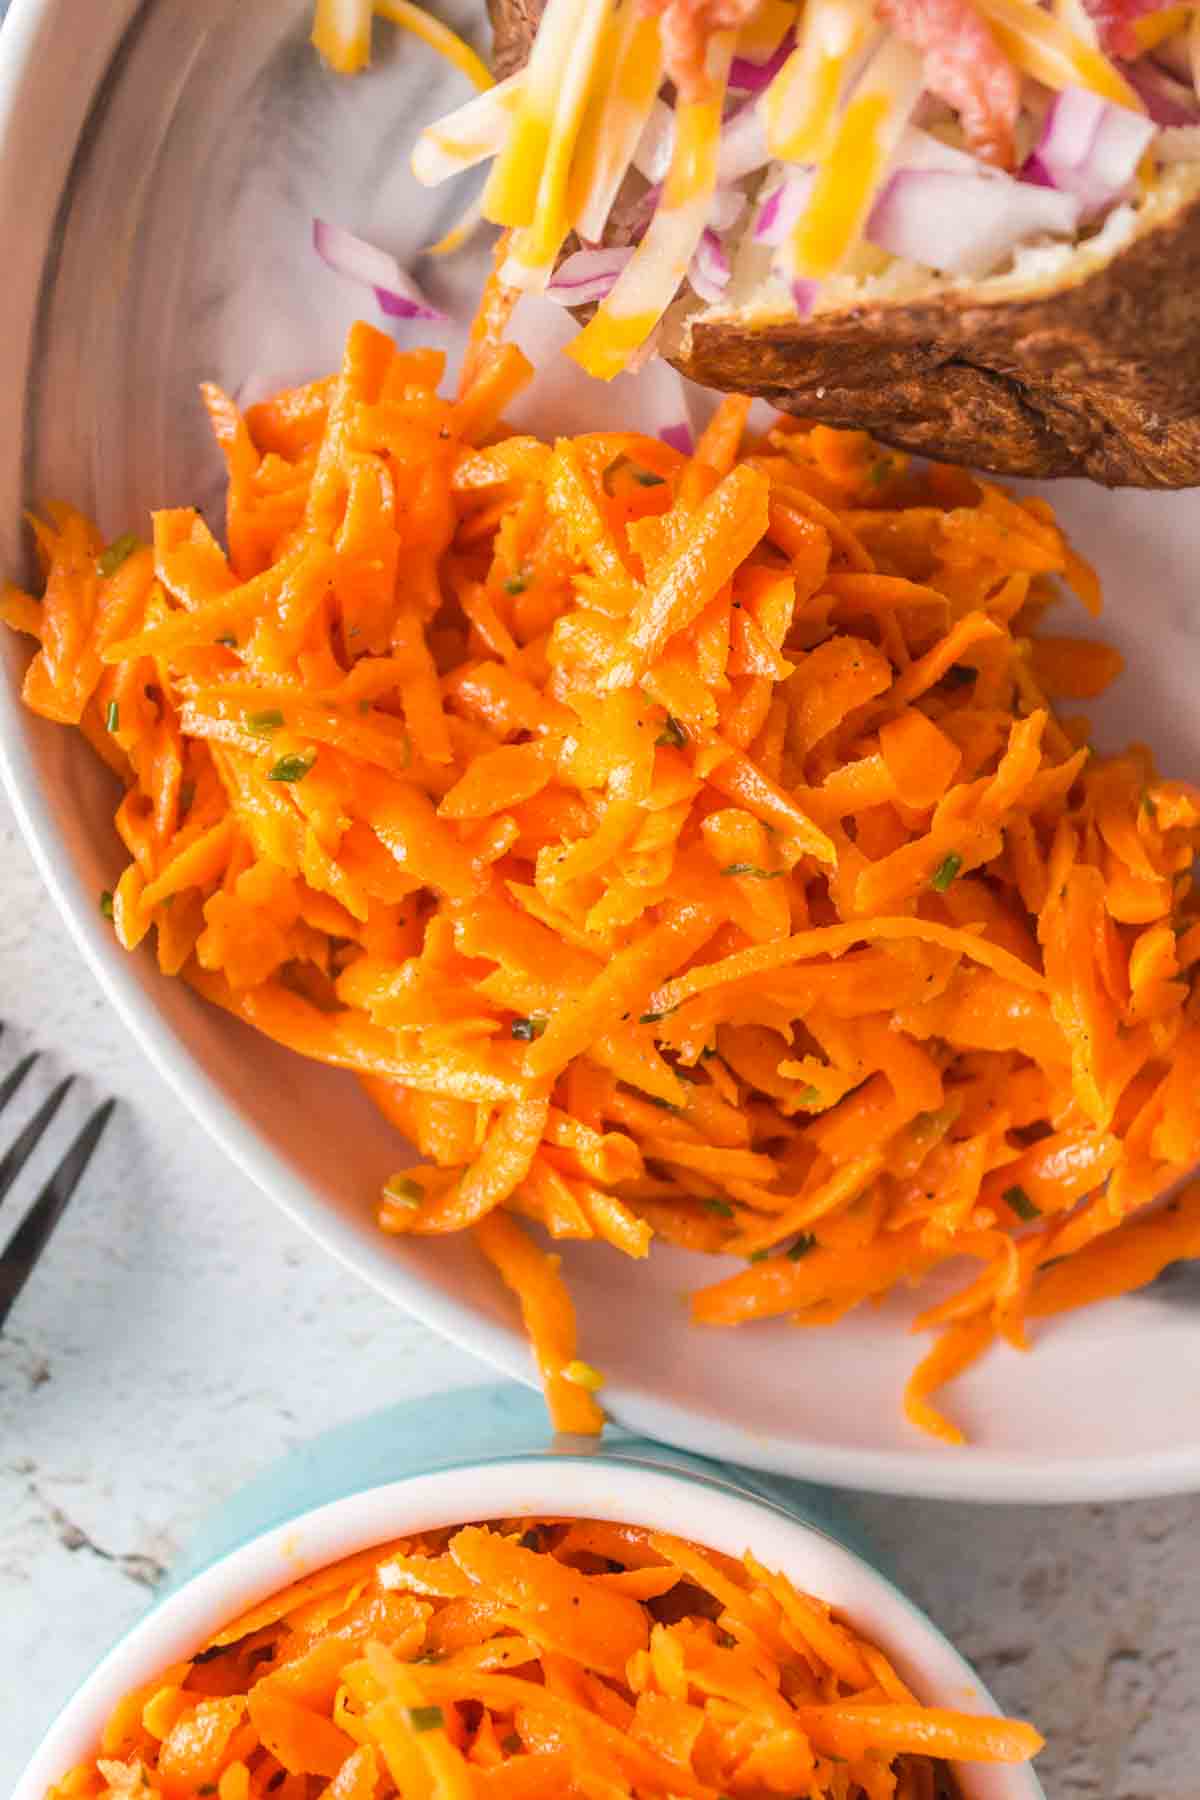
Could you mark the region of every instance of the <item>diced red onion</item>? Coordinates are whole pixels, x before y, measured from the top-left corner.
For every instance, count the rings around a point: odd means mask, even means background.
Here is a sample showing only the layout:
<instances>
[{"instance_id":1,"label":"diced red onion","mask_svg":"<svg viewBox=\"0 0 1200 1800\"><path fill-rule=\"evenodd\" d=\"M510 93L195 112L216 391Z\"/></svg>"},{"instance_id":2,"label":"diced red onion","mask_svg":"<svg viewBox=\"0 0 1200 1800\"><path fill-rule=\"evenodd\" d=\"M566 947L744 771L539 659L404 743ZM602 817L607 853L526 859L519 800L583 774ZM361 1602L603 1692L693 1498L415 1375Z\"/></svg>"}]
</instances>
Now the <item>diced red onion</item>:
<instances>
[{"instance_id":1,"label":"diced red onion","mask_svg":"<svg viewBox=\"0 0 1200 1800\"><path fill-rule=\"evenodd\" d=\"M582 249L567 257L560 265L544 291L547 298L560 304L573 306L601 301L607 297L634 252L632 247Z\"/></svg>"},{"instance_id":2,"label":"diced red onion","mask_svg":"<svg viewBox=\"0 0 1200 1800\"><path fill-rule=\"evenodd\" d=\"M650 184L658 184L664 180L669 168L674 144L675 121L672 109L664 100L656 99L632 158L633 165Z\"/></svg>"},{"instance_id":3,"label":"diced red onion","mask_svg":"<svg viewBox=\"0 0 1200 1800\"><path fill-rule=\"evenodd\" d=\"M1194 87L1184 84L1145 57L1121 65L1123 74L1145 104L1149 118L1160 127L1186 127L1200 124L1200 104Z\"/></svg>"},{"instance_id":4,"label":"diced red onion","mask_svg":"<svg viewBox=\"0 0 1200 1800\"><path fill-rule=\"evenodd\" d=\"M658 434L661 441L686 456L692 456L695 452L694 438L690 425L684 421L661 429Z\"/></svg>"},{"instance_id":5,"label":"diced red onion","mask_svg":"<svg viewBox=\"0 0 1200 1800\"><path fill-rule=\"evenodd\" d=\"M806 278L794 278L791 284L792 299L797 315L802 318L809 317L815 305L820 285L817 280Z\"/></svg>"},{"instance_id":6,"label":"diced red onion","mask_svg":"<svg viewBox=\"0 0 1200 1800\"><path fill-rule=\"evenodd\" d=\"M653 217L662 194L662 184L658 183L645 190L641 196L627 208L620 200L610 217L610 224L620 222L628 233L631 243L640 243Z\"/></svg>"},{"instance_id":7,"label":"diced red onion","mask_svg":"<svg viewBox=\"0 0 1200 1800\"><path fill-rule=\"evenodd\" d=\"M313 245L318 256L335 272L372 289L382 313L393 318L444 320L447 315L431 303L417 284L390 254L331 222L313 219Z\"/></svg>"},{"instance_id":8,"label":"diced red onion","mask_svg":"<svg viewBox=\"0 0 1200 1800\"><path fill-rule=\"evenodd\" d=\"M725 122L718 151L717 182L718 186L729 186L765 165L770 159L764 124L759 105L752 99L730 114Z\"/></svg>"},{"instance_id":9,"label":"diced red onion","mask_svg":"<svg viewBox=\"0 0 1200 1800\"><path fill-rule=\"evenodd\" d=\"M776 246L786 241L797 223L809 197L816 172L807 166L791 170L780 185L776 187L763 203L754 227L755 242Z\"/></svg>"},{"instance_id":10,"label":"diced red onion","mask_svg":"<svg viewBox=\"0 0 1200 1800\"><path fill-rule=\"evenodd\" d=\"M730 88L758 94L765 89L779 72L795 47L795 28L789 28L778 46L765 61L759 62L743 56L735 56L730 66L729 79Z\"/></svg>"},{"instance_id":11,"label":"diced red onion","mask_svg":"<svg viewBox=\"0 0 1200 1800\"><path fill-rule=\"evenodd\" d=\"M731 269L728 257L719 236L710 228L706 228L689 265L687 279L694 292L702 299L711 304L719 302L723 299L730 280Z\"/></svg>"},{"instance_id":12,"label":"diced red onion","mask_svg":"<svg viewBox=\"0 0 1200 1800\"><path fill-rule=\"evenodd\" d=\"M1042 182L1079 198L1085 217L1105 209L1124 194L1156 129L1152 120L1107 101L1088 90L1068 86L1052 99L1029 169L1021 171L1028 181Z\"/></svg>"},{"instance_id":13,"label":"diced red onion","mask_svg":"<svg viewBox=\"0 0 1200 1800\"><path fill-rule=\"evenodd\" d=\"M1044 236L1072 236L1079 223L1080 204L1076 196L1022 181L987 179L941 170L902 170L892 177L870 214L865 234L871 242L895 256L946 273L978 277L995 270L1019 245Z\"/></svg>"},{"instance_id":14,"label":"diced red onion","mask_svg":"<svg viewBox=\"0 0 1200 1800\"><path fill-rule=\"evenodd\" d=\"M896 169L932 169L1004 180L1002 173L991 165L982 162L967 152L946 143L935 135L914 126L905 131L896 158Z\"/></svg>"}]
</instances>

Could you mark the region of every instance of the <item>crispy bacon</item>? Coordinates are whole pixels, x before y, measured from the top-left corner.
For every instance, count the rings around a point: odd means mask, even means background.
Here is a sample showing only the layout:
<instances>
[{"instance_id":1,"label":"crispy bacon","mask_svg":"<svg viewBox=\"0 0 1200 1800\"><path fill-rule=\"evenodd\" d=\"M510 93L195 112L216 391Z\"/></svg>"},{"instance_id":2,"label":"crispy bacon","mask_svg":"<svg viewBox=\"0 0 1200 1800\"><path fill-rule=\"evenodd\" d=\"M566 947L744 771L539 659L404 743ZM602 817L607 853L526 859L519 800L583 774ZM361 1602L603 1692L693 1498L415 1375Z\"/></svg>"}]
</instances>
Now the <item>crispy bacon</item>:
<instances>
[{"instance_id":1,"label":"crispy bacon","mask_svg":"<svg viewBox=\"0 0 1200 1800\"><path fill-rule=\"evenodd\" d=\"M926 86L958 113L969 148L982 159L1002 167L1011 167L1015 159L1014 133L1020 102L1020 79L1017 71L970 0L879 0L879 15L925 56ZM1137 0L1093 0L1103 4L1137 4Z\"/></svg>"},{"instance_id":2,"label":"crispy bacon","mask_svg":"<svg viewBox=\"0 0 1200 1800\"><path fill-rule=\"evenodd\" d=\"M1138 19L1161 10L1168 0L1083 0L1084 9L1096 25L1102 48L1110 55L1131 60L1140 53L1134 26Z\"/></svg>"},{"instance_id":3,"label":"crispy bacon","mask_svg":"<svg viewBox=\"0 0 1200 1800\"><path fill-rule=\"evenodd\" d=\"M639 0L644 13L661 15L666 72L684 101L704 99L708 86L706 51L709 38L716 31L738 29L749 20L757 9L760 0Z\"/></svg>"}]
</instances>

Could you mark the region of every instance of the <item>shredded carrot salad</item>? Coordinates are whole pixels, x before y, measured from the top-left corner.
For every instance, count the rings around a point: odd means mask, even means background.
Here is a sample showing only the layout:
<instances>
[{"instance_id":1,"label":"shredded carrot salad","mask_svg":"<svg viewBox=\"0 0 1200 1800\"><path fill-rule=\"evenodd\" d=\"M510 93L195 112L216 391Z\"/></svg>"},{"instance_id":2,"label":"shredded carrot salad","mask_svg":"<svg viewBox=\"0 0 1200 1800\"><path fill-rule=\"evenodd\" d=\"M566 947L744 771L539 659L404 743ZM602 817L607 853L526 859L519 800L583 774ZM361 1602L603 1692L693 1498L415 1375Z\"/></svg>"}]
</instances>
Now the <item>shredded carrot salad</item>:
<instances>
[{"instance_id":1,"label":"shredded carrot salad","mask_svg":"<svg viewBox=\"0 0 1200 1800\"><path fill-rule=\"evenodd\" d=\"M45 579L42 598L8 587L0 614L41 641L23 688L34 711L80 728L126 786L115 823L132 860L104 905L125 948L155 932L159 965L284 1046L352 1072L427 1162L392 1179L378 1203L388 1233L470 1231L519 1300L559 1428L594 1432L603 1418L558 1264L524 1223L644 1258L653 1238L747 1262L694 1298L694 1318L711 1327L779 1316L818 1325L946 1265L950 1278L916 1324L939 1333L907 1391L913 1422L958 1439L929 1396L1001 1336L1023 1347L1027 1322L1142 1283L1174 1257L1200 1254L1200 1193L1148 1210L1200 1157L1199 913L1189 871L1200 840L1200 791L1158 776L1148 750L1089 755L1085 721L1051 708L1096 695L1121 667L1111 650L1041 629L1061 578L1094 613L1098 582L1041 502L879 449L865 436L787 422L743 444L747 402L726 399L690 460L658 440L610 431L547 444L497 424L530 368L482 328L459 397L439 398L442 358L356 326L340 374L240 413L217 389L204 394L230 472L226 550L191 508L157 513L150 543L111 543L67 506L34 523Z\"/></svg>"},{"instance_id":2,"label":"shredded carrot salad","mask_svg":"<svg viewBox=\"0 0 1200 1800\"><path fill-rule=\"evenodd\" d=\"M882 1652L833 1611L748 1555L740 1562L677 1538L622 1524L523 1520L438 1530L357 1554L297 1582L221 1630L197 1655L123 1698L111 1716L96 1754L50 1791L47 1800L192 1800L197 1793L221 1800L378 1800L395 1793L438 1800L617 1800L620 1796L821 1800L928 1800L956 1792L944 1762L1026 1762L1043 1744L1032 1725L920 1704Z\"/></svg>"}]
</instances>

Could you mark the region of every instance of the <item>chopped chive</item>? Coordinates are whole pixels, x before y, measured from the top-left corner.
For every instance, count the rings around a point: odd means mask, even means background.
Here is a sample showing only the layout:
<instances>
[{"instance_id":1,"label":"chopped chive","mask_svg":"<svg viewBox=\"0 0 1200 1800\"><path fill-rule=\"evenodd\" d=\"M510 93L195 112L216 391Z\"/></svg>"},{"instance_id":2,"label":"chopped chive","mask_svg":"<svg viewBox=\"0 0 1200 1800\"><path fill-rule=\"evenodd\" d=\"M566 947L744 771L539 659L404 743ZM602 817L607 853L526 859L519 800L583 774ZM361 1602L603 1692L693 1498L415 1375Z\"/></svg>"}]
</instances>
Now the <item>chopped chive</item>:
<instances>
[{"instance_id":1,"label":"chopped chive","mask_svg":"<svg viewBox=\"0 0 1200 1800\"><path fill-rule=\"evenodd\" d=\"M662 730L656 741L657 746L685 748L689 740L687 730L678 719L667 713Z\"/></svg>"},{"instance_id":2,"label":"chopped chive","mask_svg":"<svg viewBox=\"0 0 1200 1800\"><path fill-rule=\"evenodd\" d=\"M444 1729L444 1714L441 1705L425 1705L407 1709L408 1722L415 1734Z\"/></svg>"},{"instance_id":3,"label":"chopped chive","mask_svg":"<svg viewBox=\"0 0 1200 1800\"><path fill-rule=\"evenodd\" d=\"M798 1096L798 1102L802 1105L808 1106L821 1103L822 1094L816 1086L810 1084L802 1088Z\"/></svg>"},{"instance_id":4,"label":"chopped chive","mask_svg":"<svg viewBox=\"0 0 1200 1800\"><path fill-rule=\"evenodd\" d=\"M786 1253L788 1260L792 1262L799 1261L813 1250L816 1244L816 1239L812 1234L804 1233L795 1240Z\"/></svg>"},{"instance_id":5,"label":"chopped chive","mask_svg":"<svg viewBox=\"0 0 1200 1800\"><path fill-rule=\"evenodd\" d=\"M665 478L647 470L636 468L633 471L635 481L640 485L646 488L650 488L660 485L664 485Z\"/></svg>"},{"instance_id":6,"label":"chopped chive","mask_svg":"<svg viewBox=\"0 0 1200 1800\"><path fill-rule=\"evenodd\" d=\"M215 638L214 643L219 646L237 649L238 645L238 641L236 635L232 633L223 633Z\"/></svg>"},{"instance_id":7,"label":"chopped chive","mask_svg":"<svg viewBox=\"0 0 1200 1800\"><path fill-rule=\"evenodd\" d=\"M503 584L504 593L516 597L527 591L529 584L528 578L523 573L505 580Z\"/></svg>"},{"instance_id":8,"label":"chopped chive","mask_svg":"<svg viewBox=\"0 0 1200 1800\"><path fill-rule=\"evenodd\" d=\"M788 871L782 870L768 870L749 863L733 863L721 869L720 873L724 876L744 877L765 880L781 878Z\"/></svg>"},{"instance_id":9,"label":"chopped chive","mask_svg":"<svg viewBox=\"0 0 1200 1800\"><path fill-rule=\"evenodd\" d=\"M930 885L937 893L944 893L957 877L963 867L963 859L959 854L951 852L942 862L935 871L931 879Z\"/></svg>"},{"instance_id":10,"label":"chopped chive","mask_svg":"<svg viewBox=\"0 0 1200 1800\"><path fill-rule=\"evenodd\" d=\"M732 1218L734 1214L734 1209L729 1203L717 1197L709 1197L704 1200L705 1210L714 1215L725 1218Z\"/></svg>"},{"instance_id":11,"label":"chopped chive","mask_svg":"<svg viewBox=\"0 0 1200 1800\"><path fill-rule=\"evenodd\" d=\"M422 1205L425 1197L423 1188L418 1182L407 1176L397 1175L390 1178L384 1187L384 1194L386 1198L399 1205L415 1210Z\"/></svg>"},{"instance_id":12,"label":"chopped chive","mask_svg":"<svg viewBox=\"0 0 1200 1800\"><path fill-rule=\"evenodd\" d=\"M566 1364L562 1371L564 1379L592 1393L600 1391L604 1385L604 1376L590 1364L576 1359Z\"/></svg>"},{"instance_id":13,"label":"chopped chive","mask_svg":"<svg viewBox=\"0 0 1200 1800\"><path fill-rule=\"evenodd\" d=\"M126 533L114 540L96 559L96 571L102 578L110 578L139 546L139 539L133 533Z\"/></svg>"},{"instance_id":14,"label":"chopped chive","mask_svg":"<svg viewBox=\"0 0 1200 1800\"><path fill-rule=\"evenodd\" d=\"M759 1248L750 1253L748 1260L751 1264L757 1264L767 1259L769 1252L764 1248Z\"/></svg>"},{"instance_id":15,"label":"chopped chive","mask_svg":"<svg viewBox=\"0 0 1200 1800\"><path fill-rule=\"evenodd\" d=\"M517 1733L513 1732L501 1740L501 1747L507 1754L517 1754L523 1750L523 1741Z\"/></svg>"},{"instance_id":16,"label":"chopped chive","mask_svg":"<svg viewBox=\"0 0 1200 1800\"><path fill-rule=\"evenodd\" d=\"M108 733L116 733L119 729L119 703L114 699L108 703L105 715L105 726Z\"/></svg>"},{"instance_id":17,"label":"chopped chive","mask_svg":"<svg viewBox=\"0 0 1200 1800\"><path fill-rule=\"evenodd\" d=\"M871 486L877 486L882 484L892 472L892 460L886 456L876 460L872 465L868 473L868 481Z\"/></svg>"},{"instance_id":18,"label":"chopped chive","mask_svg":"<svg viewBox=\"0 0 1200 1800\"><path fill-rule=\"evenodd\" d=\"M1010 1208L1022 1221L1029 1222L1041 1216L1041 1211L1020 1185L1014 1185L1003 1192L1003 1199Z\"/></svg>"},{"instance_id":19,"label":"chopped chive","mask_svg":"<svg viewBox=\"0 0 1200 1800\"><path fill-rule=\"evenodd\" d=\"M111 921L114 916L114 897L111 890L103 890L99 897L99 909L102 916Z\"/></svg>"},{"instance_id":20,"label":"chopped chive","mask_svg":"<svg viewBox=\"0 0 1200 1800\"><path fill-rule=\"evenodd\" d=\"M286 755L278 760L269 772L268 779L272 781L291 783L302 781L310 772L316 760L316 752L307 755L299 754Z\"/></svg>"},{"instance_id":21,"label":"chopped chive","mask_svg":"<svg viewBox=\"0 0 1200 1800\"><path fill-rule=\"evenodd\" d=\"M529 1015L531 1016L515 1018L510 1024L510 1033L513 1038L527 1043L542 1037L547 1028L549 1021L545 1015Z\"/></svg>"},{"instance_id":22,"label":"chopped chive","mask_svg":"<svg viewBox=\"0 0 1200 1800\"><path fill-rule=\"evenodd\" d=\"M365 716L370 713L372 704L370 700L366 699L361 699L358 704L358 710L361 716Z\"/></svg>"},{"instance_id":23,"label":"chopped chive","mask_svg":"<svg viewBox=\"0 0 1200 1800\"><path fill-rule=\"evenodd\" d=\"M277 707L260 711L248 713L243 717L247 730L258 736L268 736L275 730L283 726L285 716Z\"/></svg>"},{"instance_id":24,"label":"chopped chive","mask_svg":"<svg viewBox=\"0 0 1200 1800\"><path fill-rule=\"evenodd\" d=\"M651 1024L659 1022L671 1016L679 1009L678 1005L658 1011L649 1011L639 1016L639 1022L645 1024Z\"/></svg>"}]
</instances>

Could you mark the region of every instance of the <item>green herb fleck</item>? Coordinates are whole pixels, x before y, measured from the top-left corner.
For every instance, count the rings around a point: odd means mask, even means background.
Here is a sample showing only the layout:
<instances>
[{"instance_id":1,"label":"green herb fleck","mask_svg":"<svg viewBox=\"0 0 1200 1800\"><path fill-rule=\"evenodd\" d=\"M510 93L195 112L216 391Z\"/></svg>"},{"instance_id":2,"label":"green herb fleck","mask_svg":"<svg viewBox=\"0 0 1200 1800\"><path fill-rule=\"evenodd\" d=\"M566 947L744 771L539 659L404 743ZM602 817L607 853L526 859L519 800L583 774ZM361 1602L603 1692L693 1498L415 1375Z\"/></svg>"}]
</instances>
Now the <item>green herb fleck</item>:
<instances>
[{"instance_id":1,"label":"green herb fleck","mask_svg":"<svg viewBox=\"0 0 1200 1800\"><path fill-rule=\"evenodd\" d=\"M444 1714L440 1705L425 1705L407 1709L408 1721L412 1730L418 1734L436 1730L444 1729Z\"/></svg>"},{"instance_id":2,"label":"green herb fleck","mask_svg":"<svg viewBox=\"0 0 1200 1800\"><path fill-rule=\"evenodd\" d=\"M634 468L633 473L635 481L643 487L648 488L664 485L664 478L648 470Z\"/></svg>"},{"instance_id":3,"label":"green herb fleck","mask_svg":"<svg viewBox=\"0 0 1200 1800\"><path fill-rule=\"evenodd\" d=\"M102 578L111 578L139 545L139 539L133 533L126 533L114 540L96 559L96 571Z\"/></svg>"},{"instance_id":4,"label":"green herb fleck","mask_svg":"<svg viewBox=\"0 0 1200 1800\"><path fill-rule=\"evenodd\" d=\"M1041 1216L1040 1210L1020 1185L1014 1185L1003 1192L1003 1199L1013 1212L1023 1221L1029 1222Z\"/></svg>"},{"instance_id":5,"label":"green herb fleck","mask_svg":"<svg viewBox=\"0 0 1200 1800\"><path fill-rule=\"evenodd\" d=\"M368 699L361 699L358 704L358 710L361 716L365 716L369 714L373 703Z\"/></svg>"},{"instance_id":6,"label":"green herb fleck","mask_svg":"<svg viewBox=\"0 0 1200 1800\"><path fill-rule=\"evenodd\" d=\"M780 878L788 872L784 870L768 870L749 863L734 863L725 867L720 871L723 876L732 876L768 880Z\"/></svg>"},{"instance_id":7,"label":"green herb fleck","mask_svg":"<svg viewBox=\"0 0 1200 1800\"><path fill-rule=\"evenodd\" d=\"M256 736L268 736L275 730L283 726L285 717L277 707L245 714L245 722L247 729Z\"/></svg>"},{"instance_id":8,"label":"green herb fleck","mask_svg":"<svg viewBox=\"0 0 1200 1800\"><path fill-rule=\"evenodd\" d=\"M790 1247L786 1254L789 1261L794 1262L799 1261L815 1248L816 1240L812 1234L805 1233L800 1235Z\"/></svg>"},{"instance_id":9,"label":"green herb fleck","mask_svg":"<svg viewBox=\"0 0 1200 1800\"><path fill-rule=\"evenodd\" d=\"M528 589L529 581L526 574L521 573L505 580L503 584L504 593L514 597L521 595Z\"/></svg>"},{"instance_id":10,"label":"green herb fleck","mask_svg":"<svg viewBox=\"0 0 1200 1800\"><path fill-rule=\"evenodd\" d=\"M963 866L963 859L959 854L951 852L942 862L935 871L931 879L930 885L937 893L944 893L958 876Z\"/></svg>"},{"instance_id":11,"label":"green herb fleck","mask_svg":"<svg viewBox=\"0 0 1200 1800\"><path fill-rule=\"evenodd\" d=\"M734 1209L729 1203L717 1197L709 1197L704 1200L705 1210L713 1215L725 1218L732 1218L734 1214Z\"/></svg>"},{"instance_id":12,"label":"green herb fleck","mask_svg":"<svg viewBox=\"0 0 1200 1800\"><path fill-rule=\"evenodd\" d=\"M114 916L114 897L111 890L103 890L99 898L99 909L102 916L111 921Z\"/></svg>"},{"instance_id":13,"label":"green herb fleck","mask_svg":"<svg viewBox=\"0 0 1200 1800\"><path fill-rule=\"evenodd\" d=\"M886 456L876 460L872 465L868 474L868 481L871 486L878 486L888 479L893 469L892 460Z\"/></svg>"},{"instance_id":14,"label":"green herb fleck","mask_svg":"<svg viewBox=\"0 0 1200 1800\"><path fill-rule=\"evenodd\" d=\"M105 726L108 733L116 733L120 727L119 703L114 699L108 703L105 715Z\"/></svg>"},{"instance_id":15,"label":"green herb fleck","mask_svg":"<svg viewBox=\"0 0 1200 1800\"><path fill-rule=\"evenodd\" d=\"M667 1018L680 1009L677 1005L658 1011L649 1011L639 1016L639 1022L645 1024L654 1024Z\"/></svg>"},{"instance_id":16,"label":"green herb fleck","mask_svg":"<svg viewBox=\"0 0 1200 1800\"><path fill-rule=\"evenodd\" d=\"M508 1754L519 1754L523 1749L523 1741L516 1732L509 1734L501 1740L501 1748Z\"/></svg>"},{"instance_id":17,"label":"green herb fleck","mask_svg":"<svg viewBox=\"0 0 1200 1800\"><path fill-rule=\"evenodd\" d=\"M764 1248L759 1248L750 1253L748 1260L751 1264L757 1264L767 1259L769 1252Z\"/></svg>"},{"instance_id":18,"label":"green herb fleck","mask_svg":"<svg viewBox=\"0 0 1200 1800\"><path fill-rule=\"evenodd\" d=\"M689 740L687 730L678 719L668 713L665 719L663 728L656 740L656 744L661 747L685 748Z\"/></svg>"},{"instance_id":19,"label":"green herb fleck","mask_svg":"<svg viewBox=\"0 0 1200 1800\"><path fill-rule=\"evenodd\" d=\"M546 1015L529 1015L531 1016L514 1018L509 1028L512 1038L526 1042L531 1042L541 1037L547 1029L549 1021Z\"/></svg>"},{"instance_id":20,"label":"green herb fleck","mask_svg":"<svg viewBox=\"0 0 1200 1800\"><path fill-rule=\"evenodd\" d=\"M803 1087L797 1097L799 1104L806 1106L820 1104L822 1100L821 1091L815 1086L810 1084Z\"/></svg>"},{"instance_id":21,"label":"green herb fleck","mask_svg":"<svg viewBox=\"0 0 1200 1800\"><path fill-rule=\"evenodd\" d=\"M390 1178L383 1189L385 1197L395 1203L414 1210L418 1209L424 1202L424 1190L418 1182L407 1176L397 1175Z\"/></svg>"},{"instance_id":22,"label":"green herb fleck","mask_svg":"<svg viewBox=\"0 0 1200 1800\"><path fill-rule=\"evenodd\" d=\"M293 754L285 755L278 760L269 772L268 780L293 784L302 781L310 772L316 761L316 752L308 754Z\"/></svg>"},{"instance_id":23,"label":"green herb fleck","mask_svg":"<svg viewBox=\"0 0 1200 1800\"><path fill-rule=\"evenodd\" d=\"M238 641L236 635L232 633L223 633L214 640L215 644L219 646L235 649L238 647Z\"/></svg>"}]
</instances>

